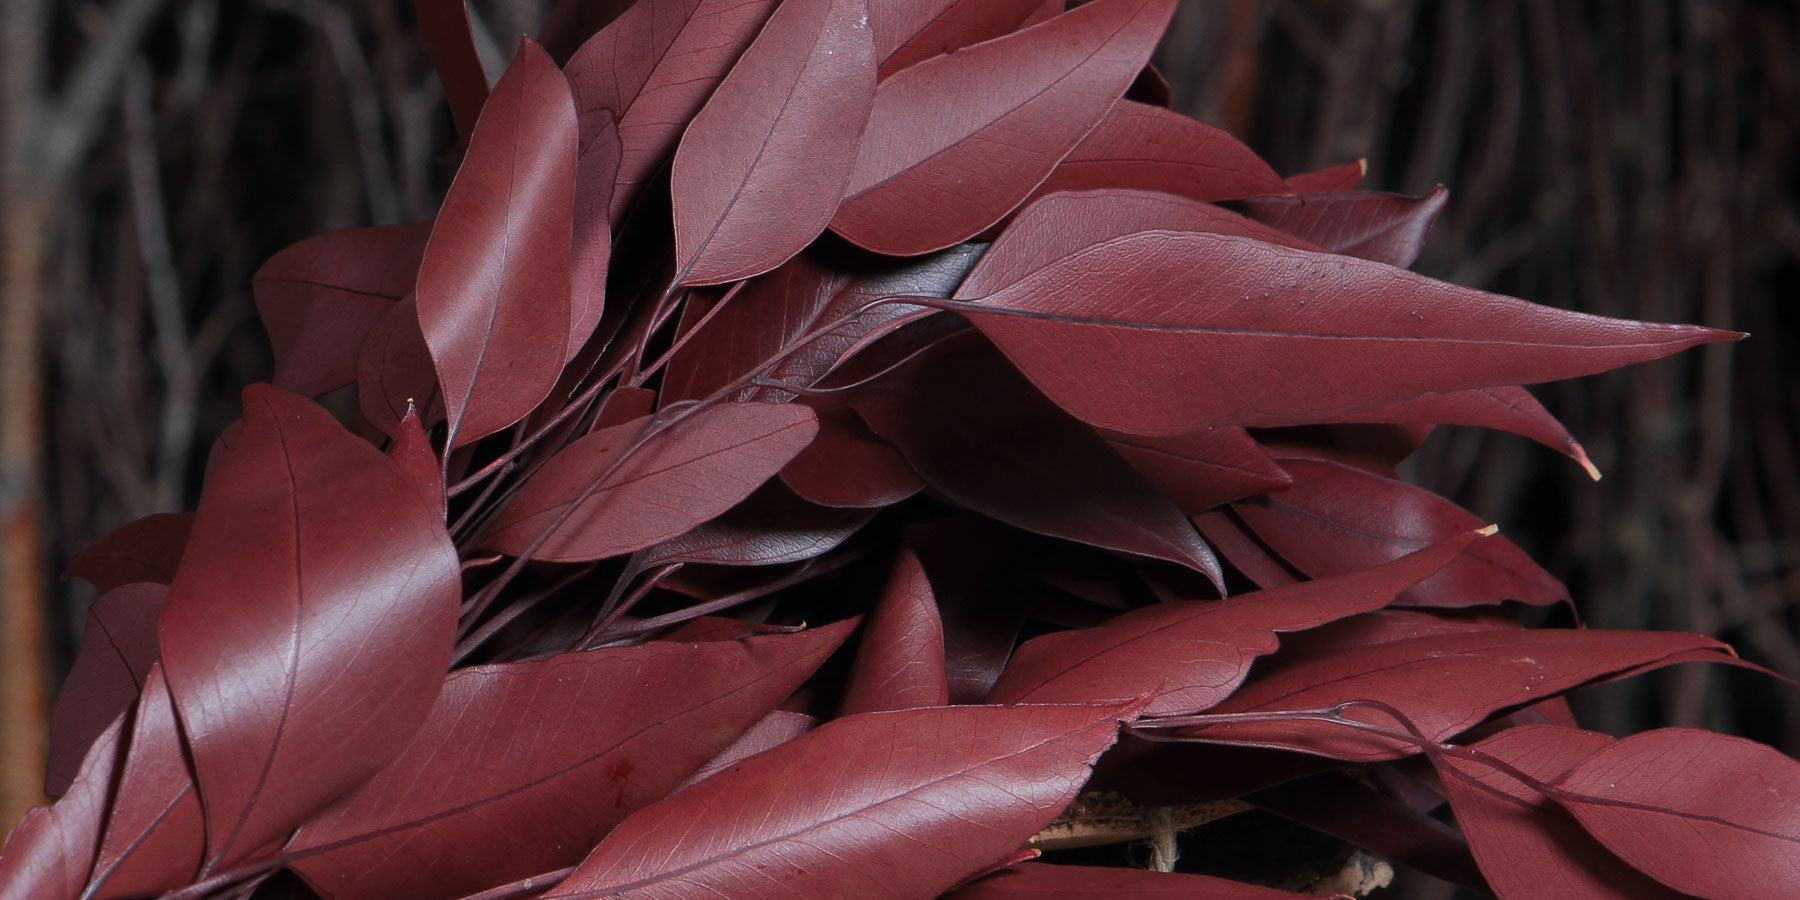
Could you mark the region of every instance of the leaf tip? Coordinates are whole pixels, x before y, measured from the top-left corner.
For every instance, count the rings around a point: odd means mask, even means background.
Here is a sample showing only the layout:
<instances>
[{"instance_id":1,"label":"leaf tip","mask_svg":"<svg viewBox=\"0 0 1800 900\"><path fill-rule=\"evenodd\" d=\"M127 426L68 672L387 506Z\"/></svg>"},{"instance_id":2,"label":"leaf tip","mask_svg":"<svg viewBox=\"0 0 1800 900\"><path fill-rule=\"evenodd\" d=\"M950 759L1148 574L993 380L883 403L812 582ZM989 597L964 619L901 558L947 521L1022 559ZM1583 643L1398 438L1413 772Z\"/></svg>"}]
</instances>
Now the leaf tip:
<instances>
[{"instance_id":1,"label":"leaf tip","mask_svg":"<svg viewBox=\"0 0 1800 900\"><path fill-rule=\"evenodd\" d=\"M1491 523L1475 531L1475 534L1485 537L1494 535L1498 533L1500 529L1498 523Z\"/></svg>"}]
</instances>

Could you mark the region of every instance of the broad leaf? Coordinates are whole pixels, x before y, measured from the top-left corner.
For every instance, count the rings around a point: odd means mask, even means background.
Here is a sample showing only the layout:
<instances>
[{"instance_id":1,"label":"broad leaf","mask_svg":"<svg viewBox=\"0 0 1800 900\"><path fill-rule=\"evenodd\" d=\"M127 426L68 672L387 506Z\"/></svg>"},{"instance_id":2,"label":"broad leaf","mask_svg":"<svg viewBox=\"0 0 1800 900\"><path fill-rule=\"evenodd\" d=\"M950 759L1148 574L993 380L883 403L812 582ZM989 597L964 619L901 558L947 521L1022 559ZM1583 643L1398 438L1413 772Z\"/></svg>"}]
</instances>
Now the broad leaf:
<instances>
[{"instance_id":1,"label":"broad leaf","mask_svg":"<svg viewBox=\"0 0 1800 900\"><path fill-rule=\"evenodd\" d=\"M11 825L4 846L0 846L0 900L75 900L90 876L114 784L114 774L122 752L123 716L111 724L92 745L67 793L52 806L31 808L20 821Z\"/></svg>"},{"instance_id":2,"label":"broad leaf","mask_svg":"<svg viewBox=\"0 0 1800 900\"><path fill-rule=\"evenodd\" d=\"M1051 633L1026 641L1014 654L989 696L990 702L1097 702L1149 697L1145 715L1176 715L1202 711L1218 704L1239 687L1255 659L1278 648L1277 632L1297 631L1386 606L1403 590L1444 567L1481 535L1477 531L1366 571L1241 595L1224 600L1165 603L1129 612L1097 627Z\"/></svg>"},{"instance_id":3,"label":"broad leaf","mask_svg":"<svg viewBox=\"0 0 1800 900\"><path fill-rule=\"evenodd\" d=\"M647 419L605 429L580 439L550 459L514 496L483 535L480 545L516 556L539 544L547 529L553 529L532 554L537 558L552 561L582 561L629 553L678 536L726 511L772 476L809 442L818 428L811 409L797 404L726 403L704 407L666 426Z\"/></svg>"},{"instance_id":4,"label":"broad leaf","mask_svg":"<svg viewBox=\"0 0 1800 900\"><path fill-rule=\"evenodd\" d=\"M570 270L577 143L576 117L567 82L540 46L526 39L488 100L430 236L420 268L416 301L420 325L442 387L454 447L493 433L521 419L547 396L561 371L570 337Z\"/></svg>"},{"instance_id":5,"label":"broad leaf","mask_svg":"<svg viewBox=\"0 0 1800 900\"><path fill-rule=\"evenodd\" d=\"M931 587L919 559L910 549L902 547L865 631L847 682L841 706L842 715L929 706L943 706L949 702L943 627Z\"/></svg>"},{"instance_id":6,"label":"broad leaf","mask_svg":"<svg viewBox=\"0 0 1800 900\"><path fill-rule=\"evenodd\" d=\"M315 397L354 381L356 376L357 353L369 329L395 302L412 291L430 227L427 223L331 231L296 243L271 257L253 276L252 287L258 313L273 349L276 366L271 380L277 387Z\"/></svg>"},{"instance_id":7,"label":"broad leaf","mask_svg":"<svg viewBox=\"0 0 1800 900\"><path fill-rule=\"evenodd\" d=\"M1695 729L1667 728L1626 737L1595 752L1556 782L1556 798L1594 837L1637 869L1682 892L1717 900L1746 900L1797 895L1800 886L1800 763L1768 746L1740 738Z\"/></svg>"},{"instance_id":8,"label":"broad leaf","mask_svg":"<svg viewBox=\"0 0 1800 900\"><path fill-rule=\"evenodd\" d=\"M1577 376L1666 355L1698 344L1737 339L1738 334L1699 327L1633 322L1564 311L1442 283L1379 263L1282 247L1243 237L1196 233L1149 232L1118 238L1074 254L977 303L956 305L1052 399L1079 417L1101 427L1137 434L1173 434L1222 424L1261 425L1302 424L1396 403L1425 393L1534 382ZM1263 377L1279 365L1280 378Z\"/></svg>"},{"instance_id":9,"label":"broad leaf","mask_svg":"<svg viewBox=\"0 0 1800 900\"><path fill-rule=\"evenodd\" d=\"M795 896L930 897L1007 858L1074 798L1095 759L1115 738L1120 718L1132 714L1129 706L948 707L865 714L839 719L732 767L636 814L620 826L548 898L727 896L746 899Z\"/></svg>"},{"instance_id":10,"label":"broad leaf","mask_svg":"<svg viewBox=\"0 0 1800 900\"><path fill-rule=\"evenodd\" d=\"M81 578L104 592L132 583L170 584L186 546L193 517L191 512L154 514L135 520L104 535L75 556L64 570L63 577Z\"/></svg>"},{"instance_id":11,"label":"broad leaf","mask_svg":"<svg viewBox=\"0 0 1800 900\"><path fill-rule=\"evenodd\" d=\"M1018 206L1105 114L1143 66L1174 11L1174 0L1096 0L1033 27L916 64L881 82L845 198L830 227L854 243L888 255L913 255L945 248L980 233ZM983 84L983 91L969 92L968 84Z\"/></svg>"},{"instance_id":12,"label":"broad leaf","mask_svg":"<svg viewBox=\"0 0 1800 900\"><path fill-rule=\"evenodd\" d=\"M877 508L891 505L917 493L925 484L894 446L875 435L849 405L818 407L819 432L815 439L780 471L781 480L802 497L822 505L859 508Z\"/></svg>"},{"instance_id":13,"label":"broad leaf","mask_svg":"<svg viewBox=\"0 0 1800 900\"><path fill-rule=\"evenodd\" d=\"M1038 194L1105 188L1140 188L1209 202L1284 193L1287 187L1259 156L1226 131L1157 106L1122 100L1076 145L1038 189Z\"/></svg>"},{"instance_id":14,"label":"broad leaf","mask_svg":"<svg viewBox=\"0 0 1800 900\"><path fill-rule=\"evenodd\" d=\"M722 515L678 537L643 550L634 559L634 565L649 567L674 563L743 566L779 565L815 558L839 546L872 518L874 510L827 507L807 502L779 483L772 480Z\"/></svg>"},{"instance_id":15,"label":"broad leaf","mask_svg":"<svg viewBox=\"0 0 1800 900\"><path fill-rule=\"evenodd\" d=\"M1289 197L1262 197L1241 202L1246 215L1336 252L1406 268L1416 260L1433 223L1448 201L1448 191L1441 185L1427 194L1415 197L1382 192L1342 190Z\"/></svg>"},{"instance_id":16,"label":"broad leaf","mask_svg":"<svg viewBox=\"0 0 1800 900\"><path fill-rule=\"evenodd\" d=\"M875 90L874 49L865 0L786 0L685 130L671 170L678 284L707 285L743 279L769 271L789 259L825 230L844 192Z\"/></svg>"},{"instance_id":17,"label":"broad leaf","mask_svg":"<svg viewBox=\"0 0 1800 900\"><path fill-rule=\"evenodd\" d=\"M1167 873L1134 868L1064 865L1024 862L987 876L947 896L946 900L1010 900L1016 898L1035 900L1088 900L1092 898L1146 898L1150 900L1299 900L1303 895L1199 874Z\"/></svg>"},{"instance_id":18,"label":"broad leaf","mask_svg":"<svg viewBox=\"0 0 1800 900\"><path fill-rule=\"evenodd\" d=\"M207 818L209 862L224 865L282 838L305 818L379 770L404 744L429 710L449 663L460 592L459 564L442 520L398 467L310 402L269 387L253 386L244 393L244 429L205 485L187 551L158 622L162 663L192 754Z\"/></svg>"},{"instance_id":19,"label":"broad leaf","mask_svg":"<svg viewBox=\"0 0 1800 900\"><path fill-rule=\"evenodd\" d=\"M881 79L924 60L1034 25L1062 11L1063 0L871 0L869 6Z\"/></svg>"},{"instance_id":20,"label":"broad leaf","mask_svg":"<svg viewBox=\"0 0 1800 900\"><path fill-rule=\"evenodd\" d=\"M131 739L86 896L102 900L149 895L186 885L195 878L203 862L206 834L201 805L167 685L160 666L150 670L133 720Z\"/></svg>"},{"instance_id":21,"label":"broad leaf","mask_svg":"<svg viewBox=\"0 0 1800 900\"><path fill-rule=\"evenodd\" d=\"M786 743L810 731L818 722L813 716L778 708L770 712L747 729L732 743L677 787L678 791L752 756Z\"/></svg>"},{"instance_id":22,"label":"broad leaf","mask_svg":"<svg viewBox=\"0 0 1800 900\"><path fill-rule=\"evenodd\" d=\"M49 759L45 793L54 797L66 792L94 740L134 703L142 687L144 677L158 657L156 622L169 588L162 584L139 583L117 587L100 596L89 610L81 646L51 709Z\"/></svg>"},{"instance_id":23,"label":"broad leaf","mask_svg":"<svg viewBox=\"0 0 1800 900\"><path fill-rule=\"evenodd\" d=\"M660 799L792 692L839 645L855 623L848 622L804 632L711 643L658 643L561 654L545 660L474 667L454 673L417 737L388 770L308 824L288 847L297 871L330 900L358 898L451 898L577 862L604 835L633 811Z\"/></svg>"},{"instance_id":24,"label":"broad leaf","mask_svg":"<svg viewBox=\"0 0 1800 900\"><path fill-rule=\"evenodd\" d=\"M390 436L399 434L400 424L410 413L422 415L423 423L436 424L444 420L444 403L432 357L420 327L415 296L409 295L387 311L368 332L360 349L357 368L357 387L359 410L368 425Z\"/></svg>"}]
</instances>

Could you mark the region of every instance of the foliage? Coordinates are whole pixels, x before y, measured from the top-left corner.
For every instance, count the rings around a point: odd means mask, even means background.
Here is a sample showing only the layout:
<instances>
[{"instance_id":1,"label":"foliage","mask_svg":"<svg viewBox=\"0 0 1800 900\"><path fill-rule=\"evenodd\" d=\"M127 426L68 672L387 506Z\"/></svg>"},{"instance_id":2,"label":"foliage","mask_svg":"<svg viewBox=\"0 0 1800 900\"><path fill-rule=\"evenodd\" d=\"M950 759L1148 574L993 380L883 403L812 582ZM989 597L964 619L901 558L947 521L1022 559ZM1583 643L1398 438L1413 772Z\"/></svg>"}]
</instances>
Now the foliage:
<instances>
[{"instance_id":1,"label":"foliage","mask_svg":"<svg viewBox=\"0 0 1800 900\"><path fill-rule=\"evenodd\" d=\"M1520 385L1593 373L1739 334L1572 314L1406 272L1445 198L1358 191L1359 165L1282 178L1230 135L1167 111L1149 59L1174 0L979 2L643 0L590 38L562 65L529 39L489 94L457 4L420 4L423 29L467 136L461 167L433 224L333 232L290 247L263 266L254 286L278 365L217 444L198 509L128 525L74 560L69 571L106 590L57 709L49 788L62 799L25 817L0 855L0 897L230 896L278 886L332 897L1284 895L1211 875L1027 862L1083 822L1077 800L1115 791L1148 821L1230 798L1282 812L1406 863L1503 897L1786 896L1800 891L1800 765L1761 744L1680 728L1616 739L1574 727L1563 693L1678 662L1738 662L1727 646L1698 635L1523 627L1526 609L1568 602L1563 586L1465 510L1400 480L1394 468L1440 423L1511 430L1588 464L1582 449ZM357 413L345 426L314 400L349 387ZM1460 832L1430 817L1447 800Z\"/></svg>"}]
</instances>

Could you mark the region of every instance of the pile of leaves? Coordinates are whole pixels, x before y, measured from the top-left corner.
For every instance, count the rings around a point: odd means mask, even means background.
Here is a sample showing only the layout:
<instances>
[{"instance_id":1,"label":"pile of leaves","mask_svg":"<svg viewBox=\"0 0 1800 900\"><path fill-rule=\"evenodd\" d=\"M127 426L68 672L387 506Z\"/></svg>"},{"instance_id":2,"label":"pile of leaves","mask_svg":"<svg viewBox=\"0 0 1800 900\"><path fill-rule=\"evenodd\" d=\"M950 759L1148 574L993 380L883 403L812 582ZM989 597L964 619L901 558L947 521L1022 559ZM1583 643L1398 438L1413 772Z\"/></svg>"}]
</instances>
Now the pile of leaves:
<instances>
[{"instance_id":1,"label":"pile of leaves","mask_svg":"<svg viewBox=\"0 0 1800 900\"><path fill-rule=\"evenodd\" d=\"M27 814L0 855L0 898L319 896L333 898L1294 896L1201 870L1174 832L1251 806L1318 829L1380 856L1504 898L1800 896L1800 765L1767 746L1675 728L1617 739L1575 726L1564 692L1679 662L1739 663L1727 646L1698 635L1523 627L1526 612L1569 602L1562 585L1468 511L1397 478L1395 466L1438 424L1503 428L1588 464L1577 442L1520 386L1639 362L1739 334L1581 315L1445 284L1407 272L1444 198L1358 191L1359 164L1282 178L1229 134L1173 113L1148 59L1176 4L1155 0L643 0L582 41L613 4L562 7L541 45L527 40L489 93L460 4L421 3L419 20L466 136L460 166L434 223L330 232L283 250L254 282L278 367L216 444L197 511L148 517L101 539L68 569L101 588L78 662L55 707L51 806ZM1064 849L1151 838L1158 871ZM1212 825L1214 838L1266 827L1247 812Z\"/></svg>"}]
</instances>

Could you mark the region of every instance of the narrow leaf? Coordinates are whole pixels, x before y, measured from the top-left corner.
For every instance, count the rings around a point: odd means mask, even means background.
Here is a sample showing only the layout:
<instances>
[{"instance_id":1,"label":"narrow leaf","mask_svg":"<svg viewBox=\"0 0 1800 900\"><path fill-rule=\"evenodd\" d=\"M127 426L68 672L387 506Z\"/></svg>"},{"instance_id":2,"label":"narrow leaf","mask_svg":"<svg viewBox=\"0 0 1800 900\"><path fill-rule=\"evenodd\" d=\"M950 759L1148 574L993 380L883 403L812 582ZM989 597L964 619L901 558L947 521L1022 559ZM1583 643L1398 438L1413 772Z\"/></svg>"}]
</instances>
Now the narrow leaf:
<instances>
[{"instance_id":1,"label":"narrow leaf","mask_svg":"<svg viewBox=\"0 0 1800 900\"><path fill-rule=\"evenodd\" d=\"M169 588L149 582L117 587L100 596L90 608L79 651L54 702L50 717L49 765L45 793L53 797L62 795L72 782L95 739L136 701L146 674L158 658L156 623Z\"/></svg>"},{"instance_id":2,"label":"narrow leaf","mask_svg":"<svg viewBox=\"0 0 1800 900\"><path fill-rule=\"evenodd\" d=\"M192 521L192 513L156 513L136 520L105 534L75 556L63 572L63 577L82 578L103 592L129 584L143 582L167 585L171 582L187 543Z\"/></svg>"},{"instance_id":3,"label":"narrow leaf","mask_svg":"<svg viewBox=\"0 0 1800 900\"><path fill-rule=\"evenodd\" d=\"M872 0L869 4L880 77L884 79L902 69L936 56L953 52L966 46L1002 36L1040 22L1061 11L1061 2L1048 3L1043 0Z\"/></svg>"},{"instance_id":4,"label":"narrow leaf","mask_svg":"<svg viewBox=\"0 0 1800 900\"><path fill-rule=\"evenodd\" d=\"M929 581L915 553L903 546L868 624L847 682L841 708L842 715L919 707L946 705L949 701L943 628Z\"/></svg>"},{"instance_id":5,"label":"narrow leaf","mask_svg":"<svg viewBox=\"0 0 1800 900\"><path fill-rule=\"evenodd\" d=\"M1470 425L1506 431L1526 437L1568 456L1582 466L1594 480L1599 480L1599 471L1589 459L1584 449L1550 413L1525 388L1518 386L1494 386L1442 394L1430 393L1386 407L1350 414L1331 421L1381 423L1404 425Z\"/></svg>"},{"instance_id":6,"label":"narrow leaf","mask_svg":"<svg viewBox=\"0 0 1800 900\"><path fill-rule=\"evenodd\" d=\"M1266 197L1244 200L1241 205L1248 216L1320 245L1325 249L1403 268L1410 267L1418 257L1432 225L1448 200L1448 192L1441 184L1427 194L1415 197L1383 192L1341 190L1290 197Z\"/></svg>"},{"instance_id":7,"label":"narrow leaf","mask_svg":"<svg viewBox=\"0 0 1800 900\"><path fill-rule=\"evenodd\" d=\"M1299 194L1353 190L1367 173L1367 159L1359 159L1353 162L1336 165L1310 172L1293 175L1285 179L1289 191Z\"/></svg>"},{"instance_id":8,"label":"narrow leaf","mask_svg":"<svg viewBox=\"0 0 1800 900\"><path fill-rule=\"evenodd\" d=\"M1021 203L1113 105L1145 63L1174 11L1174 0L1096 0L1033 27L919 63L881 82L845 199L830 227L857 245L889 255L914 255L947 247L980 233ZM983 91L968 93L968 84L984 85ZM944 103L945 96L959 97L959 103Z\"/></svg>"},{"instance_id":9,"label":"narrow leaf","mask_svg":"<svg viewBox=\"0 0 1800 900\"><path fill-rule=\"evenodd\" d=\"M570 279L570 328L565 360L573 360L596 330L605 312L606 284L611 262L612 244L610 205L619 173L623 150L616 123L609 110L599 110L592 114L578 116L579 141L575 177Z\"/></svg>"},{"instance_id":10,"label":"narrow leaf","mask_svg":"<svg viewBox=\"0 0 1800 900\"><path fill-rule=\"evenodd\" d=\"M69 791L52 806L31 808L10 830L0 853L0 900L75 900L88 879L98 847L122 747L123 716L111 724L92 745Z\"/></svg>"},{"instance_id":11,"label":"narrow leaf","mask_svg":"<svg viewBox=\"0 0 1800 900\"><path fill-rule=\"evenodd\" d=\"M983 878L947 896L946 900L1010 900L1015 897L1036 900L1087 900L1091 898L1146 898L1150 900L1299 900L1303 895L1205 875L1161 872L1133 868L1067 865L1025 862L1018 864Z\"/></svg>"},{"instance_id":12,"label":"narrow leaf","mask_svg":"<svg viewBox=\"0 0 1800 900\"><path fill-rule=\"evenodd\" d=\"M612 833L548 898L727 896L737 898L811 896L930 897L1008 857L1074 798L1096 756L1113 742L1126 706L935 707L841 718L713 776L633 816Z\"/></svg>"},{"instance_id":13,"label":"narrow leaf","mask_svg":"<svg viewBox=\"0 0 1800 900\"><path fill-rule=\"evenodd\" d=\"M148 673L132 726L131 742L119 776L119 785L90 882L84 896L102 900L150 895L183 886L195 880L204 858L206 833L199 796L162 669L156 666Z\"/></svg>"},{"instance_id":14,"label":"narrow leaf","mask_svg":"<svg viewBox=\"0 0 1800 900\"><path fill-rule=\"evenodd\" d=\"M895 447L874 434L848 404L818 408L819 432L815 439L780 471L781 480L799 495L815 503L830 506L861 508L881 508L911 497L924 487L924 482Z\"/></svg>"},{"instance_id":15,"label":"narrow leaf","mask_svg":"<svg viewBox=\"0 0 1800 900\"><path fill-rule=\"evenodd\" d=\"M371 327L360 349L357 366L357 388L359 408L364 420L372 427L390 436L399 435L400 424L410 412L422 415L421 425L443 422L444 404L431 354L420 327L415 297L410 295L393 306Z\"/></svg>"},{"instance_id":16,"label":"narrow leaf","mask_svg":"<svg viewBox=\"0 0 1800 900\"><path fill-rule=\"evenodd\" d=\"M446 503L443 467L423 428L416 407L409 408L397 428L393 440L387 450L387 457L396 463L418 490L422 498L441 518L445 513Z\"/></svg>"},{"instance_id":17,"label":"narrow leaf","mask_svg":"<svg viewBox=\"0 0 1800 900\"><path fill-rule=\"evenodd\" d=\"M770 481L722 515L678 537L643 550L635 559L635 564L648 567L677 563L746 566L776 565L815 558L839 546L872 518L874 510L823 507L803 500L778 482Z\"/></svg>"},{"instance_id":18,"label":"narrow leaf","mask_svg":"<svg viewBox=\"0 0 1800 900\"><path fill-rule=\"evenodd\" d=\"M1282 490L1292 484L1293 478L1242 428L1226 426L1183 435L1148 437L1101 430L1111 447L1172 501L1185 515L1194 515L1224 503L1265 492Z\"/></svg>"},{"instance_id":19,"label":"narrow leaf","mask_svg":"<svg viewBox=\"0 0 1800 900\"><path fill-rule=\"evenodd\" d=\"M678 284L716 284L756 276L787 261L826 229L848 180L875 90L873 44L864 0L790 0L782 4L685 131L671 171Z\"/></svg>"},{"instance_id":20,"label":"narrow leaf","mask_svg":"<svg viewBox=\"0 0 1800 900\"><path fill-rule=\"evenodd\" d=\"M414 4L423 43L441 82L459 133L469 135L477 125L477 119L488 96L488 83L475 47L472 29L464 0L418 0Z\"/></svg>"},{"instance_id":21,"label":"narrow leaf","mask_svg":"<svg viewBox=\"0 0 1800 900\"><path fill-rule=\"evenodd\" d=\"M565 353L542 353L544 347L566 348L570 339L570 268L577 141L576 120L567 82L540 46L526 39L489 99L434 226L420 267L417 295L418 319L442 386L454 448L515 423L546 397L561 371Z\"/></svg>"},{"instance_id":22,"label":"narrow leaf","mask_svg":"<svg viewBox=\"0 0 1800 900\"><path fill-rule=\"evenodd\" d=\"M189 546L158 622L162 664L191 750L205 807L210 863L224 865L285 836L292 828L382 767L411 735L430 707L449 663L460 590L458 561L444 524L398 467L306 399L255 385L244 392L244 429L208 482L199 505Z\"/></svg>"},{"instance_id":23,"label":"narrow leaf","mask_svg":"<svg viewBox=\"0 0 1800 900\"><path fill-rule=\"evenodd\" d=\"M1137 188L1210 202L1285 193L1286 185L1264 161L1229 132L1157 106L1122 100L1080 141L1037 190L1038 194L1106 188Z\"/></svg>"},{"instance_id":24,"label":"narrow leaf","mask_svg":"<svg viewBox=\"0 0 1800 900\"><path fill-rule=\"evenodd\" d=\"M726 769L749 757L784 744L810 731L818 723L814 716L777 708L751 726L730 745L709 761L674 790L679 791L701 780Z\"/></svg>"}]
</instances>

